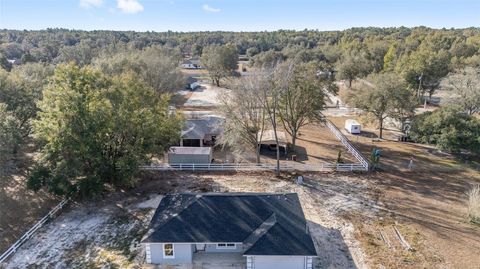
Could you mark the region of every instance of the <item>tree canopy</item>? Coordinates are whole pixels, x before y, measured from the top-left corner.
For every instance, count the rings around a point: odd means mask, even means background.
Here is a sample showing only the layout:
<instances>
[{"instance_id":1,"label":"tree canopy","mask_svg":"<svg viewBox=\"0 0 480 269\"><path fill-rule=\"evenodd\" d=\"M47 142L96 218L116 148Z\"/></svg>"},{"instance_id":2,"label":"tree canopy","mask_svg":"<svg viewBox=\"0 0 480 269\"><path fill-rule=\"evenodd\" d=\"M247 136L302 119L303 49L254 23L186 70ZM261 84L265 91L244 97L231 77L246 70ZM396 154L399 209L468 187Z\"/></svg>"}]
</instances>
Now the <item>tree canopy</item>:
<instances>
[{"instance_id":1,"label":"tree canopy","mask_svg":"<svg viewBox=\"0 0 480 269\"><path fill-rule=\"evenodd\" d=\"M40 164L32 173L29 179L29 186L36 190L44 186L56 194L69 195L78 191L83 196L92 195L103 190L106 184L117 186L128 186L133 184L132 177L138 169L138 166L148 161L151 154L161 153L179 139L181 122L178 116L170 114L168 110L168 96L160 95L152 88L136 78L133 74L124 74L120 76L107 77L89 66L81 68L73 64L58 66L50 83L43 92L44 98L39 104L40 111L38 119L34 122L35 136L42 144Z\"/></svg>"},{"instance_id":2,"label":"tree canopy","mask_svg":"<svg viewBox=\"0 0 480 269\"><path fill-rule=\"evenodd\" d=\"M238 67L237 63L238 61L238 54L235 46L231 45L212 45L214 46L209 46L203 49L201 61L202 65L207 68L209 75L214 83L218 86L220 86L220 80L223 78L234 75L235 71Z\"/></svg>"},{"instance_id":3,"label":"tree canopy","mask_svg":"<svg viewBox=\"0 0 480 269\"><path fill-rule=\"evenodd\" d=\"M470 115L464 113L456 107L447 106L436 110L432 112L428 112L416 116L412 124L410 132L411 137L416 141L422 143L435 144L439 149L451 152L459 152L462 150L467 150L480 155L480 120Z\"/></svg>"},{"instance_id":4,"label":"tree canopy","mask_svg":"<svg viewBox=\"0 0 480 269\"><path fill-rule=\"evenodd\" d=\"M446 77L443 81L443 87L450 90L452 95L447 99L447 103L459 106L459 108L469 114L480 113L480 68L469 67L465 69L452 73Z\"/></svg>"},{"instance_id":5,"label":"tree canopy","mask_svg":"<svg viewBox=\"0 0 480 269\"><path fill-rule=\"evenodd\" d=\"M292 68L293 72L280 96L278 113L281 121L285 129L290 135L292 139L291 142L293 150L295 151L296 140L299 132L302 127L309 123L323 121L321 113L325 108L328 93L336 94L337 87L330 78L323 77L318 74L319 66L313 62L305 63L287 62L277 68Z\"/></svg>"},{"instance_id":6,"label":"tree canopy","mask_svg":"<svg viewBox=\"0 0 480 269\"><path fill-rule=\"evenodd\" d=\"M383 73L381 74L373 74L366 78L364 82L348 96L348 102L370 114L378 122L379 132L379 137L382 138L383 130L383 122L388 117L396 119L404 119L412 115L416 104L414 97L402 78L392 73Z\"/></svg>"}]
</instances>

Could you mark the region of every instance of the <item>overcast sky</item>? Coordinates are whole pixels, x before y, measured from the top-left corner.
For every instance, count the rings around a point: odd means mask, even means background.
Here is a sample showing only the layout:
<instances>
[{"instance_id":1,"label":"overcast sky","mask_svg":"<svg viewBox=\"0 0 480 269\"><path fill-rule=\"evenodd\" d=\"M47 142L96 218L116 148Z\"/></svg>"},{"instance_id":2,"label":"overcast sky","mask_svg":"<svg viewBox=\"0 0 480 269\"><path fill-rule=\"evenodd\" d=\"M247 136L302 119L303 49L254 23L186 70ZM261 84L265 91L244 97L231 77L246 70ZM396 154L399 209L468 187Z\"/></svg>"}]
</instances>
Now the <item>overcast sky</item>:
<instances>
[{"instance_id":1,"label":"overcast sky","mask_svg":"<svg viewBox=\"0 0 480 269\"><path fill-rule=\"evenodd\" d=\"M305 28L323 30L340 30L353 27L368 26L386 27L391 26L426 26L436 28L449 28L480 27L480 0L0 0L0 29L33 29L62 28L92 30L99 29L149 31L206 31L217 30L240 31L256 31L286 29L301 30Z\"/></svg>"}]
</instances>

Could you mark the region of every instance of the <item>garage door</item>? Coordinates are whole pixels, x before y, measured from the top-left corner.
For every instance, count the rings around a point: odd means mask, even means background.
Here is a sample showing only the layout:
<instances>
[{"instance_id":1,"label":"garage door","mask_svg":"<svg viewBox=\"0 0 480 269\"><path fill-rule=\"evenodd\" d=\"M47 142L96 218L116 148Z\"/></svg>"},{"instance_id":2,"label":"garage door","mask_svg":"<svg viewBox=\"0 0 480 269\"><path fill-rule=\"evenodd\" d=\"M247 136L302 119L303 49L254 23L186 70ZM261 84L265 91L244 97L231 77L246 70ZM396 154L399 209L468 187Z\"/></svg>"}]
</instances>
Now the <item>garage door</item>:
<instances>
[{"instance_id":1,"label":"garage door","mask_svg":"<svg viewBox=\"0 0 480 269\"><path fill-rule=\"evenodd\" d=\"M305 269L305 257L278 256L255 256L254 259L255 269L273 269L271 268L278 269Z\"/></svg>"},{"instance_id":2,"label":"garage door","mask_svg":"<svg viewBox=\"0 0 480 269\"><path fill-rule=\"evenodd\" d=\"M183 146L186 147L200 147L200 139L183 139Z\"/></svg>"}]
</instances>

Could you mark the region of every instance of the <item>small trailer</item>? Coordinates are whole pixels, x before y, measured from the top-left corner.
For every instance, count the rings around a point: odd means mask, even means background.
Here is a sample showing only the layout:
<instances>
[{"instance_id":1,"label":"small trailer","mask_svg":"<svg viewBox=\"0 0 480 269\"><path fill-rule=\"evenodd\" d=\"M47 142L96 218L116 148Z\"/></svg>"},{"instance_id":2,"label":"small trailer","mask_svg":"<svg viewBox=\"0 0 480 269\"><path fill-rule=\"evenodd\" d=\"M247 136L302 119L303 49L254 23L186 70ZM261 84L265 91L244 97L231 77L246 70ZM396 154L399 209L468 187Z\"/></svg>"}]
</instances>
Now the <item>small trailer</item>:
<instances>
[{"instance_id":1,"label":"small trailer","mask_svg":"<svg viewBox=\"0 0 480 269\"><path fill-rule=\"evenodd\" d=\"M360 134L361 132L361 127L360 123L359 123L355 120L351 119L347 119L345 122L345 128L349 133L354 134Z\"/></svg>"}]
</instances>

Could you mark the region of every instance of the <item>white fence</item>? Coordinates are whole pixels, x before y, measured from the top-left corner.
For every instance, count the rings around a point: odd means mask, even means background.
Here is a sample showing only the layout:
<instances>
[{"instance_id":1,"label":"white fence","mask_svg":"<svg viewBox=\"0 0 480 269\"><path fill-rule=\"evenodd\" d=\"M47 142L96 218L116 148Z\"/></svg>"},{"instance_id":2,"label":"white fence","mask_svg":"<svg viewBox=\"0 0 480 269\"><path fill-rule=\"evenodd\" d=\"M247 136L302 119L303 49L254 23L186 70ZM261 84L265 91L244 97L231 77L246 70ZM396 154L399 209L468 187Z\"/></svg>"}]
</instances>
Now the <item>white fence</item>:
<instances>
[{"instance_id":1,"label":"white fence","mask_svg":"<svg viewBox=\"0 0 480 269\"><path fill-rule=\"evenodd\" d=\"M363 166L365 171L369 171L369 163L357 149L353 146L345 135L341 133L341 132L331 121L327 119L326 122L327 127L329 128L332 133L336 136L347 149L359 162Z\"/></svg>"},{"instance_id":2,"label":"white fence","mask_svg":"<svg viewBox=\"0 0 480 269\"><path fill-rule=\"evenodd\" d=\"M24 243L39 229L49 220L55 216L69 201L69 199L65 199L62 201L45 216L31 228L18 240L8 249L0 256L0 265L9 257L16 252L19 247Z\"/></svg>"},{"instance_id":3,"label":"white fence","mask_svg":"<svg viewBox=\"0 0 480 269\"><path fill-rule=\"evenodd\" d=\"M148 166L141 166L140 169L145 170L170 171L265 171L276 170L276 164L269 164L263 163L259 164L241 163L215 163L195 164L193 163L189 164L184 163L180 164L156 164ZM326 163L312 164L290 163L286 164L282 163L280 165L280 171L310 171L315 172L338 171L366 171L364 165L359 163L345 164L332 164Z\"/></svg>"}]
</instances>

